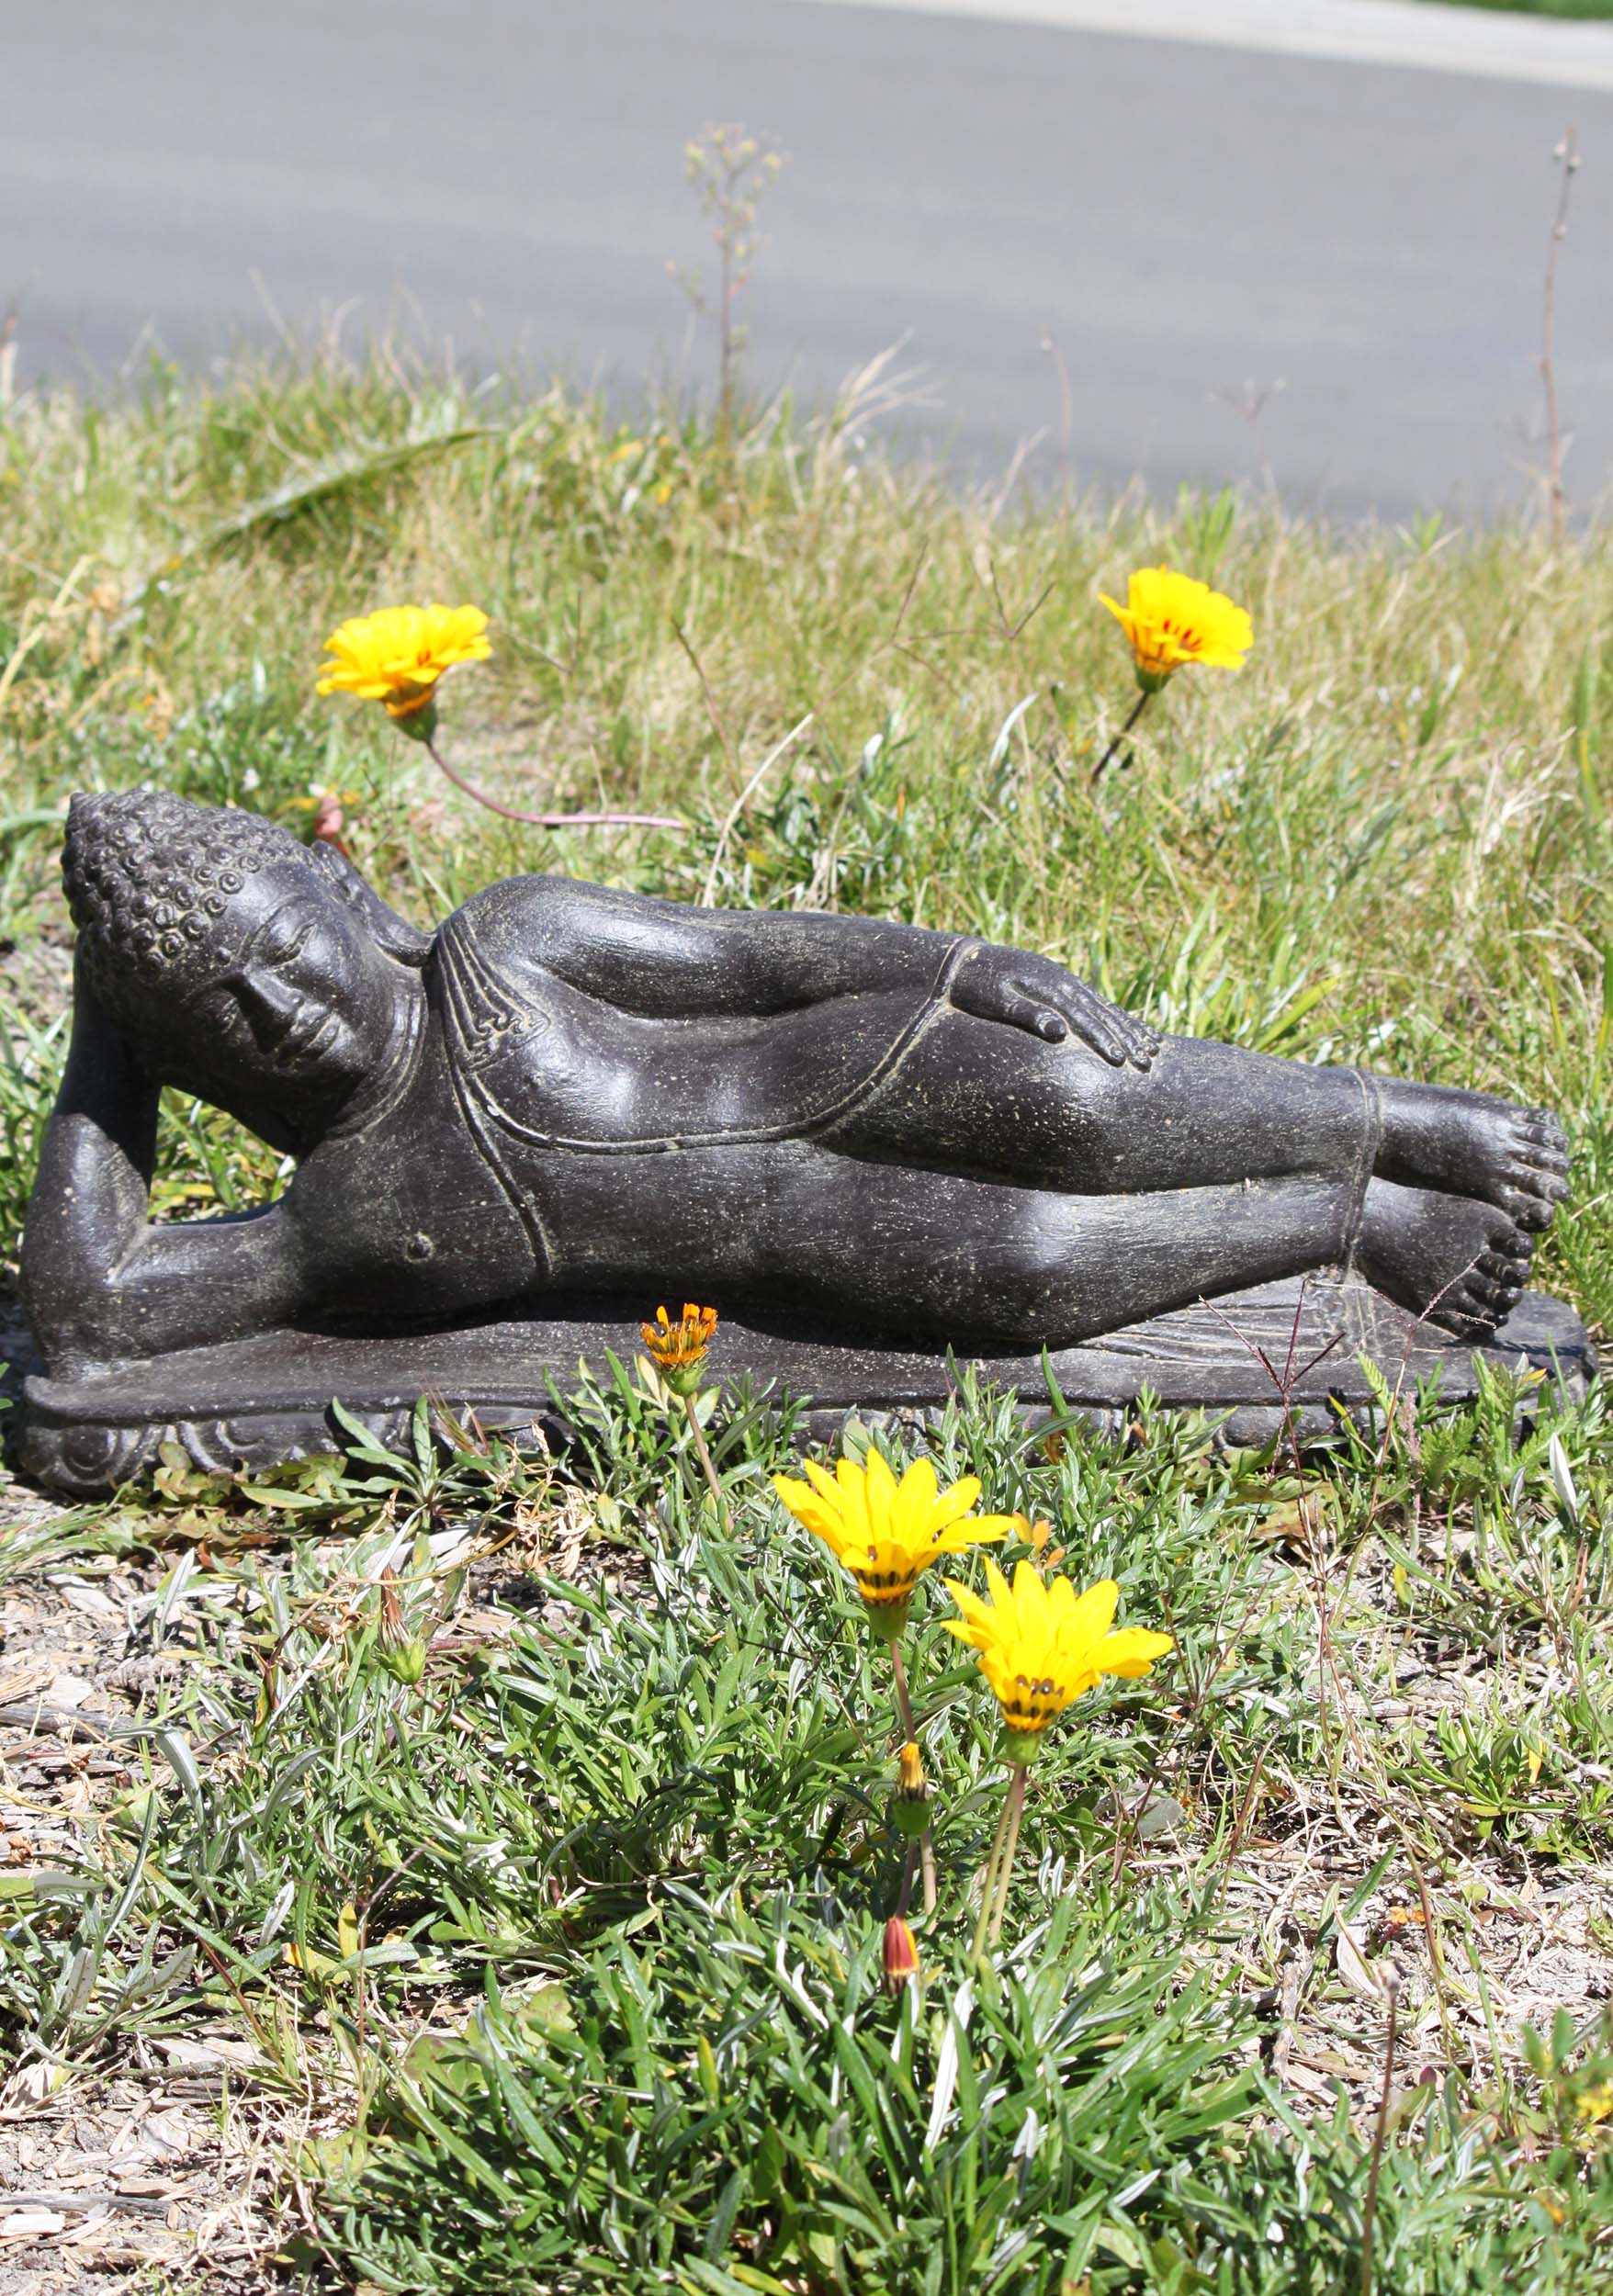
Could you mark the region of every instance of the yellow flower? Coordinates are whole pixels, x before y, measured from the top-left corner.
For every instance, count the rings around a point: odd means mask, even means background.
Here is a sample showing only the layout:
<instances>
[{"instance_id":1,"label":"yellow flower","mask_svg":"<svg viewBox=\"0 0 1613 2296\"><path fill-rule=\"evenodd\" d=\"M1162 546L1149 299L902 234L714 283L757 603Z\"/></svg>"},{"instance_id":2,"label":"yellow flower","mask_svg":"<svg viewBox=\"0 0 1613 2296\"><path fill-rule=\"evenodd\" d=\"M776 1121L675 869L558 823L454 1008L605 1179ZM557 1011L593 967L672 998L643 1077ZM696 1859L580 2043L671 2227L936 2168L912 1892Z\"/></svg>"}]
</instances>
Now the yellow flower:
<instances>
[{"instance_id":1,"label":"yellow flower","mask_svg":"<svg viewBox=\"0 0 1613 2296\"><path fill-rule=\"evenodd\" d=\"M855 1581L875 1629L894 1642L902 1632L911 1594L922 1571L939 1557L959 1553L976 1544L1001 1540L1012 1526L1007 1517L970 1515L982 1486L970 1476L941 1492L932 1461L922 1458L908 1468L899 1485L884 1458L871 1449L865 1469L842 1457L832 1478L816 1461L804 1462L807 1481L775 1476L774 1488L792 1514L829 1547Z\"/></svg>"},{"instance_id":2,"label":"yellow flower","mask_svg":"<svg viewBox=\"0 0 1613 2296\"><path fill-rule=\"evenodd\" d=\"M715 1309L684 1302L679 1322L672 1322L664 1305L658 1307L655 1322L640 1324L641 1337L653 1361L679 1392L684 1391L698 1371L717 1325L719 1316Z\"/></svg>"},{"instance_id":3,"label":"yellow flower","mask_svg":"<svg viewBox=\"0 0 1613 2296\"><path fill-rule=\"evenodd\" d=\"M987 1570L993 1598L990 1604L957 1581L945 1581L964 1619L943 1621L950 1632L979 1651L981 1670L998 1702L1014 1761L1029 1761L1047 1723L1105 1674L1137 1677L1174 1647L1172 1637L1139 1627L1111 1632L1119 1593L1114 1581L1100 1581L1078 1596L1067 1577L1045 1581L1027 1559L1017 1564L1011 1587L987 1557Z\"/></svg>"},{"instance_id":4,"label":"yellow flower","mask_svg":"<svg viewBox=\"0 0 1613 2296\"><path fill-rule=\"evenodd\" d=\"M344 622L324 643L333 659L325 665L317 688L321 696L343 691L361 698L380 700L394 721L405 721L426 710L439 677L457 664L489 658L488 616L475 606L434 605L392 607Z\"/></svg>"},{"instance_id":5,"label":"yellow flower","mask_svg":"<svg viewBox=\"0 0 1613 2296\"><path fill-rule=\"evenodd\" d=\"M1189 663L1238 670L1254 641L1251 620L1246 611L1202 582L1163 567L1140 569L1130 575L1126 607L1104 594L1100 601L1118 618L1133 646L1139 681L1147 692L1157 691L1178 669Z\"/></svg>"}]
</instances>

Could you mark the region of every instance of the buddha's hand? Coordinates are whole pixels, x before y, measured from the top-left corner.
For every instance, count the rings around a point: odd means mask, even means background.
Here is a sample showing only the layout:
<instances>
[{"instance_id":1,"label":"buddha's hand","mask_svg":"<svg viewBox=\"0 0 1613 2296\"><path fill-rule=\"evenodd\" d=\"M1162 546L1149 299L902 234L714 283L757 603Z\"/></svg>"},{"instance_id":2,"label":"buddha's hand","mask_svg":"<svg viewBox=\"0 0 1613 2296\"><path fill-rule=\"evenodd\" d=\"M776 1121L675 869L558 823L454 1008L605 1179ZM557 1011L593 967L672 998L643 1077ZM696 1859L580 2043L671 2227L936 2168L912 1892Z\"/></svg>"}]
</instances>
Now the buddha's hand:
<instances>
[{"instance_id":1,"label":"buddha's hand","mask_svg":"<svg viewBox=\"0 0 1613 2296\"><path fill-rule=\"evenodd\" d=\"M1158 1050L1158 1038L1150 1029L1050 958L995 944L976 943L967 950L953 978L949 995L953 1005L979 1018L1019 1028L1048 1043L1059 1043L1072 1034L1111 1064L1147 1071Z\"/></svg>"}]
</instances>

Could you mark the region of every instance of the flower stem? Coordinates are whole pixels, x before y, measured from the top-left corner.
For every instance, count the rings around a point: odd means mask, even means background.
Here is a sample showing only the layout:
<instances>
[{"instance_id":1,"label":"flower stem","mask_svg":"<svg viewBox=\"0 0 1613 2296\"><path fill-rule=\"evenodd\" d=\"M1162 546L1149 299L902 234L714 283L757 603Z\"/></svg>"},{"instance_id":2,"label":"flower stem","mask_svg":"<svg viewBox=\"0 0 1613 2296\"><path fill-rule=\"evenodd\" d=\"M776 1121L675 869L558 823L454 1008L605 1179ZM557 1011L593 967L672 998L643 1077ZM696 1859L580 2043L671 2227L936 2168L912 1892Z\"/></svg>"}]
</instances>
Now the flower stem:
<instances>
[{"instance_id":1,"label":"flower stem","mask_svg":"<svg viewBox=\"0 0 1613 2296\"><path fill-rule=\"evenodd\" d=\"M1121 746L1134 729L1152 696L1150 689L1144 689L1122 726L1111 741L1102 756L1091 771L1090 780L1094 786L1100 781Z\"/></svg>"},{"instance_id":2,"label":"flower stem","mask_svg":"<svg viewBox=\"0 0 1613 2296\"><path fill-rule=\"evenodd\" d=\"M1016 1765L1007 1802L1008 1828L1000 1856L996 1904L991 1919L987 1942L993 1950L998 1943L1006 1910L1010 1875L1021 1827L1028 1772L1025 1764Z\"/></svg>"},{"instance_id":3,"label":"flower stem","mask_svg":"<svg viewBox=\"0 0 1613 2296\"><path fill-rule=\"evenodd\" d=\"M898 1897L895 1911L897 1918L905 1919L909 1909L913 1884L918 1857L918 1843L909 1843L905 1854Z\"/></svg>"},{"instance_id":4,"label":"flower stem","mask_svg":"<svg viewBox=\"0 0 1613 2296\"><path fill-rule=\"evenodd\" d=\"M898 1716L905 1743L916 1740L915 1720L899 1642L890 1644L894 1670ZM939 1895L931 1829L927 1827L918 1845L921 1863L924 1913L934 1913ZM904 1899L898 1910L905 1914L911 1880L911 1856L910 1852L904 1885Z\"/></svg>"},{"instance_id":5,"label":"flower stem","mask_svg":"<svg viewBox=\"0 0 1613 2296\"><path fill-rule=\"evenodd\" d=\"M695 1396L690 1394L682 1398L694 1444L711 1493L719 1522L725 1533L731 1533L731 1521L725 1497L698 1419Z\"/></svg>"},{"instance_id":6,"label":"flower stem","mask_svg":"<svg viewBox=\"0 0 1613 2296\"><path fill-rule=\"evenodd\" d=\"M449 765L432 738L423 744L434 763L449 781L481 805L504 817L546 827L625 826L683 829L687 826L682 818L648 814L608 812L591 812L539 814L514 809L488 795Z\"/></svg>"},{"instance_id":7,"label":"flower stem","mask_svg":"<svg viewBox=\"0 0 1613 2296\"><path fill-rule=\"evenodd\" d=\"M890 1644L894 1668L897 1701L904 1743L916 1740L916 1728L899 1643Z\"/></svg>"},{"instance_id":8,"label":"flower stem","mask_svg":"<svg viewBox=\"0 0 1613 2296\"><path fill-rule=\"evenodd\" d=\"M980 1906L972 1949L973 1957L978 1958L984 1947L991 1906L995 1894L999 1860L1008 1830L1012 1802L1012 1784L1005 1794L991 1847L981 1881Z\"/></svg>"}]
</instances>

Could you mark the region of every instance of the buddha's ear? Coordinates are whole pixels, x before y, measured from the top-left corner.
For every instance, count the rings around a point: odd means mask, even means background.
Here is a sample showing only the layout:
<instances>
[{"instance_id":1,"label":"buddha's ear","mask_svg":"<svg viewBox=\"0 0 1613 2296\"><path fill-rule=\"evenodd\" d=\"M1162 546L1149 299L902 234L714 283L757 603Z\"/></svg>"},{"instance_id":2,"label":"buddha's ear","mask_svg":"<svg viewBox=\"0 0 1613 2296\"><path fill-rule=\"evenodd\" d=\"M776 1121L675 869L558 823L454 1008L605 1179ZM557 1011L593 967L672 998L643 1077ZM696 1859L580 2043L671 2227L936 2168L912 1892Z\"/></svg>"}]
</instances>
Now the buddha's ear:
<instances>
[{"instance_id":1,"label":"buddha's ear","mask_svg":"<svg viewBox=\"0 0 1613 2296\"><path fill-rule=\"evenodd\" d=\"M374 940L386 955L414 968L423 966L433 945L432 936L422 933L379 897L344 854L327 839L317 839L305 850L310 863L323 883L360 916Z\"/></svg>"}]
</instances>

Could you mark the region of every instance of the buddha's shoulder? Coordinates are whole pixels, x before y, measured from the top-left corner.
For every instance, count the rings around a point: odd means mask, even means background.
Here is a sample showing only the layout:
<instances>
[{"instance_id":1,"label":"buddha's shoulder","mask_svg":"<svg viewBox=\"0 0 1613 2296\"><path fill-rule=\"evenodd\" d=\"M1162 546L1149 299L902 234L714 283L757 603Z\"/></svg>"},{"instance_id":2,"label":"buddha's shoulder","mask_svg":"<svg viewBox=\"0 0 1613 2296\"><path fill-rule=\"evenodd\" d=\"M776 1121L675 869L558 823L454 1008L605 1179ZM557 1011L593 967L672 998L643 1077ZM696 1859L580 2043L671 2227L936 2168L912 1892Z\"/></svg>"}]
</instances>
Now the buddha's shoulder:
<instances>
[{"instance_id":1,"label":"buddha's shoulder","mask_svg":"<svg viewBox=\"0 0 1613 2296\"><path fill-rule=\"evenodd\" d=\"M643 911L679 912L681 905L626 890L558 875L521 875L499 881L471 896L439 929L439 939L462 950L471 946L491 961L504 955L538 961L580 930L592 934L614 924L625 926Z\"/></svg>"},{"instance_id":2,"label":"buddha's shoulder","mask_svg":"<svg viewBox=\"0 0 1613 2296\"><path fill-rule=\"evenodd\" d=\"M515 952L527 951L558 904L573 889L570 880L547 875L521 875L500 880L473 895L438 927L438 940L461 946L469 943L491 955L502 951Z\"/></svg>"}]
</instances>

